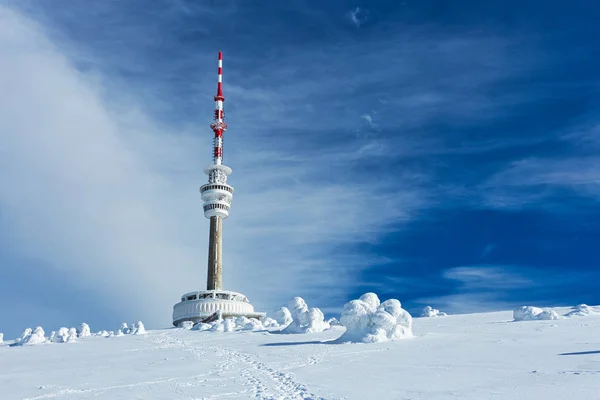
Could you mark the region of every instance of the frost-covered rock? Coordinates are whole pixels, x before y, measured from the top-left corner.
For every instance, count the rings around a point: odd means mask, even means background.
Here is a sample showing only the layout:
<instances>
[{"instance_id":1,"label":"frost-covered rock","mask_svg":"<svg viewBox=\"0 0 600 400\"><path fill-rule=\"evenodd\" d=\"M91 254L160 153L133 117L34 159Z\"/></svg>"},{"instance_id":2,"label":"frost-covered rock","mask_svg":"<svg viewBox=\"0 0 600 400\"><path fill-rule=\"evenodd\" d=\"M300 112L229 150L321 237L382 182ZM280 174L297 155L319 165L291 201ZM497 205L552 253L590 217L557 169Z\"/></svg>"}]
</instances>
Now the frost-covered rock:
<instances>
[{"instance_id":1,"label":"frost-covered rock","mask_svg":"<svg viewBox=\"0 0 600 400\"><path fill-rule=\"evenodd\" d=\"M406 310L402 309L401 304L397 299L390 299L381 303L376 294L372 293L365 293L357 300L352 300L345 305L339 322L346 327L346 331L338 340L341 342L362 342L366 343L381 342L403 338L412 337L412 317Z\"/></svg>"},{"instance_id":2,"label":"frost-covered rock","mask_svg":"<svg viewBox=\"0 0 600 400\"><path fill-rule=\"evenodd\" d=\"M578 316L586 316L591 314L595 314L596 312L593 307L591 307L585 304L580 304L572 308L572 311L571 311L564 315L567 317Z\"/></svg>"},{"instance_id":3,"label":"frost-covered rock","mask_svg":"<svg viewBox=\"0 0 600 400\"><path fill-rule=\"evenodd\" d=\"M311 308L309 309L305 301L300 297L294 297L290 302L288 306L292 317L292 321L286 328L281 331L281 333L314 333L323 331L330 328L330 325L324 320L324 316L320 309L316 308Z\"/></svg>"},{"instance_id":4,"label":"frost-covered rock","mask_svg":"<svg viewBox=\"0 0 600 400\"><path fill-rule=\"evenodd\" d=\"M280 327L285 327L291 323L293 319L289 309L286 307L281 307L275 312L274 317L274 318Z\"/></svg>"},{"instance_id":5,"label":"frost-covered rock","mask_svg":"<svg viewBox=\"0 0 600 400\"><path fill-rule=\"evenodd\" d=\"M20 338L17 343L19 346L28 345L35 345L45 343L47 342L44 330L39 326L34 330L32 332L31 328L27 328L22 334Z\"/></svg>"},{"instance_id":6,"label":"frost-covered rock","mask_svg":"<svg viewBox=\"0 0 600 400\"><path fill-rule=\"evenodd\" d=\"M91 333L89 325L86 323L82 323L77 333L77 336L81 338L83 337L87 337L91 336Z\"/></svg>"},{"instance_id":7,"label":"frost-covered rock","mask_svg":"<svg viewBox=\"0 0 600 400\"><path fill-rule=\"evenodd\" d=\"M146 334L147 332L142 322L143 321L137 321L132 325L132 329L130 331L131 334L138 335Z\"/></svg>"},{"instance_id":8,"label":"frost-covered rock","mask_svg":"<svg viewBox=\"0 0 600 400\"><path fill-rule=\"evenodd\" d=\"M430 306L426 306L423 310L421 314L421 317L438 317L445 316L448 315L444 312L440 312L439 310L435 309Z\"/></svg>"},{"instance_id":9,"label":"frost-covered rock","mask_svg":"<svg viewBox=\"0 0 600 400\"><path fill-rule=\"evenodd\" d=\"M540 308L532 306L523 306L513 310L513 317L515 321L520 321L543 320L556 320L560 317L558 315L555 311L549 310L544 310Z\"/></svg>"}]
</instances>

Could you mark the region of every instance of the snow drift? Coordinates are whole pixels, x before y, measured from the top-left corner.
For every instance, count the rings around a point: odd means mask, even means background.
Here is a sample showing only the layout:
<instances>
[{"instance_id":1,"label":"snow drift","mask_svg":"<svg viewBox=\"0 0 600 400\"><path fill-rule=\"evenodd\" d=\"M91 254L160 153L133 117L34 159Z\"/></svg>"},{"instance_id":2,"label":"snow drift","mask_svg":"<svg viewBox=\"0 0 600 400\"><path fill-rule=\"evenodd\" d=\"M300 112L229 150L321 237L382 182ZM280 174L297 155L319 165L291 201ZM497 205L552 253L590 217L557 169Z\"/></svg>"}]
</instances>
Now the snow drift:
<instances>
[{"instance_id":1,"label":"snow drift","mask_svg":"<svg viewBox=\"0 0 600 400\"><path fill-rule=\"evenodd\" d=\"M445 316L448 315L444 312L440 312L439 310L435 309L430 306L426 306L423 310L421 314L421 317L438 317Z\"/></svg>"},{"instance_id":2,"label":"snow drift","mask_svg":"<svg viewBox=\"0 0 600 400\"><path fill-rule=\"evenodd\" d=\"M513 317L515 321L520 321L543 320L557 320L559 317L555 311L551 310L544 310L540 308L532 306L523 306L513 310Z\"/></svg>"},{"instance_id":3,"label":"snow drift","mask_svg":"<svg viewBox=\"0 0 600 400\"><path fill-rule=\"evenodd\" d=\"M596 313L595 309L585 304L580 304L572 308L572 311L571 311L564 315L567 317L578 316L585 316Z\"/></svg>"},{"instance_id":4,"label":"snow drift","mask_svg":"<svg viewBox=\"0 0 600 400\"><path fill-rule=\"evenodd\" d=\"M288 306L292 321L279 333L289 333L293 334L304 333L311 333L322 332L325 330L330 328L330 326L324 319L324 315L319 308L311 308L309 309L305 301L300 297L294 297L290 302Z\"/></svg>"},{"instance_id":5,"label":"snow drift","mask_svg":"<svg viewBox=\"0 0 600 400\"><path fill-rule=\"evenodd\" d=\"M338 342L362 342L367 343L382 342L404 338L412 337L412 317L406 310L402 309L400 301L396 299L390 299L380 303L379 299L375 293L365 293L357 300L353 300L345 304L340 320L341 325L346 326L346 331L338 340Z\"/></svg>"}]
</instances>

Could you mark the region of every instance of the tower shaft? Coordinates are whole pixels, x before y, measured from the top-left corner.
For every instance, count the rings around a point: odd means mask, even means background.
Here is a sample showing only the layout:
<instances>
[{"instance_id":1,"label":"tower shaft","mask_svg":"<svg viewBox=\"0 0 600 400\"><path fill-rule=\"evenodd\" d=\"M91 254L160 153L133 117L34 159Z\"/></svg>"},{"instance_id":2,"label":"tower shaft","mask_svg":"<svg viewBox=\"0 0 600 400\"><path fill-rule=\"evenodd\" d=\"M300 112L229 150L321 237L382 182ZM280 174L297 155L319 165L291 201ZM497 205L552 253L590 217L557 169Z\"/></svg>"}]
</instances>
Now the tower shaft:
<instances>
[{"instance_id":1,"label":"tower shaft","mask_svg":"<svg viewBox=\"0 0 600 400\"><path fill-rule=\"evenodd\" d=\"M210 219L209 241L208 260L207 290L222 290L222 218L218 216L213 216Z\"/></svg>"}]
</instances>

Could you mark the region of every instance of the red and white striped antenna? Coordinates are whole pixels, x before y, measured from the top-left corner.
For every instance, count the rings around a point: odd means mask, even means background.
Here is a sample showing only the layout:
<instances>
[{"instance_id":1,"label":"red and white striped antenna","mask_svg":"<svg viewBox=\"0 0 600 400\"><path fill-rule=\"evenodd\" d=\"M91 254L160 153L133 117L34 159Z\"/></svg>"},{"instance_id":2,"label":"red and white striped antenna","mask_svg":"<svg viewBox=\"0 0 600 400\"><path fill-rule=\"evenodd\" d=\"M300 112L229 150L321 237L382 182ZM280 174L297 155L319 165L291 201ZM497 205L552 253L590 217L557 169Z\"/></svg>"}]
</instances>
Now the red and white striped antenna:
<instances>
[{"instance_id":1,"label":"red and white striped antenna","mask_svg":"<svg viewBox=\"0 0 600 400\"><path fill-rule=\"evenodd\" d=\"M223 134L227 128L227 125L224 121L224 116L223 103L225 99L222 90L222 52L219 52L218 59L218 78L217 93L214 98L215 104L214 121L210 126L214 133L214 138L213 161L215 165L222 165L223 149Z\"/></svg>"}]
</instances>

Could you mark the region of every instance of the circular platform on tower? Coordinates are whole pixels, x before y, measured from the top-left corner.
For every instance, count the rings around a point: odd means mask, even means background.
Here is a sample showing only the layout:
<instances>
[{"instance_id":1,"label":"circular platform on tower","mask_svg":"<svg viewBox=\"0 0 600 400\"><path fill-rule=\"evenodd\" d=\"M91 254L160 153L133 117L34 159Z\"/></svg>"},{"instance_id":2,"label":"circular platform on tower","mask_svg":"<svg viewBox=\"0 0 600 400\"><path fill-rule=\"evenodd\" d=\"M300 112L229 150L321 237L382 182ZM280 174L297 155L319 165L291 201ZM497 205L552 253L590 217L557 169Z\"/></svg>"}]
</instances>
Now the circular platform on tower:
<instances>
[{"instance_id":1,"label":"circular platform on tower","mask_svg":"<svg viewBox=\"0 0 600 400\"><path fill-rule=\"evenodd\" d=\"M181 297L181 301L173 306L173 325L178 326L185 321L191 321L195 323L211 319L219 310L223 318L244 316L248 318L261 318L265 316L265 313L255 312L253 307L244 295L236 292L217 290L205 290L186 293Z\"/></svg>"}]
</instances>

